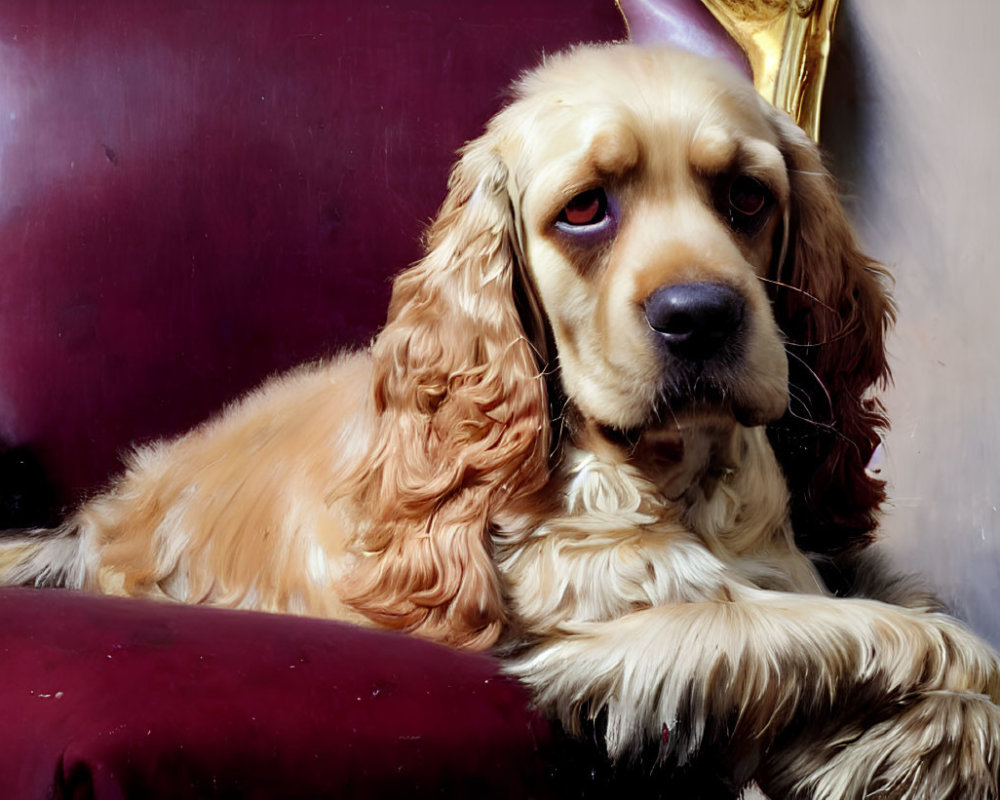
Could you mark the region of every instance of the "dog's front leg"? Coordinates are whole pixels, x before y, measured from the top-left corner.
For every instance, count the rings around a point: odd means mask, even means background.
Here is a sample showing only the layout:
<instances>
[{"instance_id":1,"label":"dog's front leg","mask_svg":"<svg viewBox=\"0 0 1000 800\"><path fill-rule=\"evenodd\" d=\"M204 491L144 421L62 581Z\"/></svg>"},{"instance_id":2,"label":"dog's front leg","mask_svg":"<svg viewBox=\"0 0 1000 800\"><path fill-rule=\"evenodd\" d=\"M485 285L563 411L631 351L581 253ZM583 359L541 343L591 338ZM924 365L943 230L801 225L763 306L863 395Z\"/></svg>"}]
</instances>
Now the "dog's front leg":
<instances>
[{"instance_id":1,"label":"dog's front leg","mask_svg":"<svg viewBox=\"0 0 1000 800\"><path fill-rule=\"evenodd\" d=\"M941 614L901 608L874 601L787 594L732 585L727 600L660 605L610 621L580 624L564 635L546 639L509 665L511 671L532 687L541 706L574 728L582 715L607 714L607 746L612 758L638 752L650 743L661 742L661 757L685 760L707 742L724 741L737 781L749 778L760 768L776 796L797 797L803 786L823 797L908 796L877 791L903 773L911 797L988 797L996 781L1000 715L994 703L1000 696L1000 667L996 654L958 623ZM863 715L878 722L855 741L825 741L829 757L824 774L814 759L780 756L781 734ZM938 768L924 771L913 766L930 750L938 754ZM933 727L921 727L918 721L938 712L945 715ZM772 756L784 770L779 781L767 764ZM861 747L881 757L861 758ZM868 765L870 772L858 774L857 767ZM842 724L827 729L842 732Z\"/></svg>"}]
</instances>

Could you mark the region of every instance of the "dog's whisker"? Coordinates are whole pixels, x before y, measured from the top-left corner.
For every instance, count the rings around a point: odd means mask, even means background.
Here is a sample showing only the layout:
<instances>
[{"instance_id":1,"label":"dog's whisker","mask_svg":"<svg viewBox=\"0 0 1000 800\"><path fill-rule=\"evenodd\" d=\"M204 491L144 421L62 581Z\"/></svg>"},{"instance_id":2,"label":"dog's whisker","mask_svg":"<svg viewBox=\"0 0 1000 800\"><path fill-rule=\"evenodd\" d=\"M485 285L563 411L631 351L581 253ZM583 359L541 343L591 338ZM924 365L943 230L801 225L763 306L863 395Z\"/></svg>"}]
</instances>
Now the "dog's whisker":
<instances>
[{"instance_id":1,"label":"dog's whisker","mask_svg":"<svg viewBox=\"0 0 1000 800\"><path fill-rule=\"evenodd\" d=\"M830 412L832 417L833 399L823 380L805 360L796 354L786 349L787 356L800 365L813 380L814 385L821 390L822 395L826 402L826 407ZM801 389L809 398L813 397L813 393L809 392L805 387L796 387Z\"/></svg>"},{"instance_id":2,"label":"dog's whisker","mask_svg":"<svg viewBox=\"0 0 1000 800\"><path fill-rule=\"evenodd\" d=\"M794 384L789 383L789 399L798 403L804 413L808 413L812 419L810 399L809 393L803 388L801 388Z\"/></svg>"},{"instance_id":3,"label":"dog's whisker","mask_svg":"<svg viewBox=\"0 0 1000 800\"><path fill-rule=\"evenodd\" d=\"M824 339L813 342L796 342L786 339L785 342L786 347L793 347L801 349L805 349L829 346L843 340L857 331L860 324L857 320L848 325L842 327L834 334Z\"/></svg>"},{"instance_id":4,"label":"dog's whisker","mask_svg":"<svg viewBox=\"0 0 1000 800\"><path fill-rule=\"evenodd\" d=\"M813 294L801 288L779 280L759 275L756 278L762 282L766 283L795 292L805 297L814 302L821 307L834 314L838 313L834 308Z\"/></svg>"}]
</instances>

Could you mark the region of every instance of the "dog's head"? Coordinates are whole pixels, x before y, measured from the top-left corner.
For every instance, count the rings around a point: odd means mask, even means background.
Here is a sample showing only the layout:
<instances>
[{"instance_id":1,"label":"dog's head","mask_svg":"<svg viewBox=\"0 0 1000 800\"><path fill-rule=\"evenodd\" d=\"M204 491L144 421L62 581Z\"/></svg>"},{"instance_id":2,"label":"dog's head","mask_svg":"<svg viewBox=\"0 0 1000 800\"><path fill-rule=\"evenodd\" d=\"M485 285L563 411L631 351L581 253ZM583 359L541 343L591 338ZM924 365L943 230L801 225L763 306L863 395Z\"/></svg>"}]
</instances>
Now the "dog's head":
<instances>
[{"instance_id":1,"label":"dog's head","mask_svg":"<svg viewBox=\"0 0 1000 800\"><path fill-rule=\"evenodd\" d=\"M552 58L515 84L513 100L463 152L450 180L448 197L428 236L429 255L395 283L388 325L375 344L375 400L387 444L369 468L368 488L386 505L386 485L400 487L400 502L390 503L369 548L380 552L407 538L426 550L418 576L378 573L366 586L371 593L378 581L398 588L393 615L408 593L446 584L452 595L439 612L406 606L452 630L458 619L480 632L500 607L490 570L469 569L469 552L488 560L485 529L498 504L544 487L551 457L550 436L555 416L572 436L596 435L626 443L675 430L766 424L787 475L805 542L824 548L843 546L871 530L882 487L864 473L882 418L866 392L887 374L882 339L892 309L882 289L880 268L861 255L816 149L786 115L771 108L729 66L670 49L585 46ZM457 581L434 541L462 539ZM485 591L461 601L470 573Z\"/></svg>"},{"instance_id":2,"label":"dog's head","mask_svg":"<svg viewBox=\"0 0 1000 800\"><path fill-rule=\"evenodd\" d=\"M509 169L509 186L515 197L523 258L554 341L566 397L585 417L611 429L628 430L673 425L688 412L712 409L750 426L778 420L787 406L787 369L782 337L772 314L767 284L791 200L789 178L778 132L752 89L725 68L679 52L620 48L580 50L554 59L520 83L519 100L491 124L496 151Z\"/></svg>"},{"instance_id":3,"label":"dog's head","mask_svg":"<svg viewBox=\"0 0 1000 800\"><path fill-rule=\"evenodd\" d=\"M882 342L891 313L880 267L861 254L817 149L787 116L768 105L729 65L671 49L583 48L553 58L518 84L515 103L493 120L483 141L505 167L520 255L550 332L566 399L585 419L619 432L696 428L701 420L728 416L744 425L765 424L791 484L796 531L805 546L823 551L848 546L870 533L883 489L864 472L884 421L867 391L888 374Z\"/></svg>"}]
</instances>

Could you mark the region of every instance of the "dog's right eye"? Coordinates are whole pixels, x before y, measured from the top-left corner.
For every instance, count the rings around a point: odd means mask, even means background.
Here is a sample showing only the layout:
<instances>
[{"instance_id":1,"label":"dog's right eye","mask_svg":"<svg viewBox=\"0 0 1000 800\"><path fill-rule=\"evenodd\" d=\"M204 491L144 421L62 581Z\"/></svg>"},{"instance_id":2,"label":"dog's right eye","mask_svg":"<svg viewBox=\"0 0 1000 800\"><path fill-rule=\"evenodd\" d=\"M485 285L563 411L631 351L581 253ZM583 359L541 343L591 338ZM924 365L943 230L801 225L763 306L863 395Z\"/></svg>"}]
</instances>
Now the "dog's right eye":
<instances>
[{"instance_id":1,"label":"dog's right eye","mask_svg":"<svg viewBox=\"0 0 1000 800\"><path fill-rule=\"evenodd\" d=\"M557 221L568 227L580 227L596 225L606 219L608 206L606 194L602 188L596 188L581 193L573 197L561 211Z\"/></svg>"}]
</instances>

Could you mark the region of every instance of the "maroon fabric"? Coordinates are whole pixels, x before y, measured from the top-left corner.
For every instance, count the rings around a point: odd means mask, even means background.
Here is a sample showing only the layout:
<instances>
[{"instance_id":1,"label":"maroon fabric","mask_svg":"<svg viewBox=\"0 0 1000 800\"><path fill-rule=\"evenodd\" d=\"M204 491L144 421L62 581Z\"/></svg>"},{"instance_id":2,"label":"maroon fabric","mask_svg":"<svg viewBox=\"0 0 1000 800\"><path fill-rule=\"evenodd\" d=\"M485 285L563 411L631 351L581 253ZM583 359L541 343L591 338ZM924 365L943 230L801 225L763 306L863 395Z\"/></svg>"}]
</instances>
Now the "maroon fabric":
<instances>
[{"instance_id":1,"label":"maroon fabric","mask_svg":"<svg viewBox=\"0 0 1000 800\"><path fill-rule=\"evenodd\" d=\"M495 659L446 649L408 636L366 630L327 621L86 596L57 590L0 590L0 796L6 799L55 797L134 798L235 797L259 798L428 796L525 797L539 793L546 773L541 753L550 739L546 723L527 710L525 691L499 675Z\"/></svg>"},{"instance_id":2,"label":"maroon fabric","mask_svg":"<svg viewBox=\"0 0 1000 800\"><path fill-rule=\"evenodd\" d=\"M390 276L420 256L419 236L441 202L455 149L479 133L511 78L547 52L581 41L624 37L624 23L612 0L472 2L462 0L380 3L345 0L90 0L85 4L55 0L2 0L0 9L0 85L4 98L0 132L0 439L34 448L66 501L103 482L131 442L184 430L275 370L367 340L384 319Z\"/></svg>"}]
</instances>

